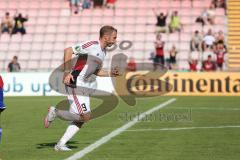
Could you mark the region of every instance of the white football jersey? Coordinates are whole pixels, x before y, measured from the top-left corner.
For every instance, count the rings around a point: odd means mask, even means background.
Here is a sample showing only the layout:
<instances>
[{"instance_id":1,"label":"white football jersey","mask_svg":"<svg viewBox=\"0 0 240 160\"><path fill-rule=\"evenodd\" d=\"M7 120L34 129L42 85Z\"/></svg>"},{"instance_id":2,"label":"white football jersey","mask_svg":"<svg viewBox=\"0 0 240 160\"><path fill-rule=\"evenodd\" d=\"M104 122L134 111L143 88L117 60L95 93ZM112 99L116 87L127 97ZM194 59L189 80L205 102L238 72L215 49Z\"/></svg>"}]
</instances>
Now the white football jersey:
<instances>
[{"instance_id":1,"label":"white football jersey","mask_svg":"<svg viewBox=\"0 0 240 160\"><path fill-rule=\"evenodd\" d=\"M106 55L106 51L104 48L102 51L99 41L86 41L79 44L72 46L73 54L77 55L79 58L73 68L73 70L76 70L81 73L79 73L77 80L78 85L87 87L88 88L96 88L91 85L95 85L96 76L94 73L101 69L103 61ZM91 59L93 63L90 63ZM92 64L94 64L93 66L89 66ZM82 84L84 83L85 85Z\"/></svg>"},{"instance_id":2,"label":"white football jersey","mask_svg":"<svg viewBox=\"0 0 240 160\"><path fill-rule=\"evenodd\" d=\"M106 55L106 51L105 49L103 50L101 49L100 42L98 41L86 41L84 42L83 42L79 44L72 46L73 51L75 55L87 54L88 55L94 56L98 58L102 61L103 61Z\"/></svg>"}]
</instances>

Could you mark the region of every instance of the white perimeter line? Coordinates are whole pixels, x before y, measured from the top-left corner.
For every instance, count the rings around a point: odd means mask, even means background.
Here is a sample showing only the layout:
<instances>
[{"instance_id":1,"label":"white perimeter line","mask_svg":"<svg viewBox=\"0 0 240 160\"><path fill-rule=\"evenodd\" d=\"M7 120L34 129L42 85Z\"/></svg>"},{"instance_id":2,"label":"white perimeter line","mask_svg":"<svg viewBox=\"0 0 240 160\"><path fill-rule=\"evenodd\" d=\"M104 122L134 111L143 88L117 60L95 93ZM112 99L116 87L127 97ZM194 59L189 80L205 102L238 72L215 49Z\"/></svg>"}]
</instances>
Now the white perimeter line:
<instances>
[{"instance_id":1,"label":"white perimeter line","mask_svg":"<svg viewBox=\"0 0 240 160\"><path fill-rule=\"evenodd\" d=\"M201 129L215 129L230 128L240 128L240 126L217 126L213 127L192 127L176 128L169 128L153 129L141 129L129 130L125 130L125 132L138 132L153 131L171 131L186 130Z\"/></svg>"},{"instance_id":2,"label":"white perimeter line","mask_svg":"<svg viewBox=\"0 0 240 160\"><path fill-rule=\"evenodd\" d=\"M82 150L74 154L66 159L67 160L76 160L81 158L90 152L107 142L112 138L120 134L137 123L140 120L144 118L145 118L145 116L150 114L172 103L177 100L174 98L171 99L165 102L160 104L161 105L156 106L153 108L143 113L138 116L137 116L131 121L127 123L121 127L113 131L107 135L98 140L92 144L88 146Z\"/></svg>"},{"instance_id":3,"label":"white perimeter line","mask_svg":"<svg viewBox=\"0 0 240 160\"><path fill-rule=\"evenodd\" d=\"M185 109L200 110L219 110L222 111L220 110L225 111L239 111L240 109L240 108L219 108L205 107L172 107L167 109Z\"/></svg>"}]
</instances>

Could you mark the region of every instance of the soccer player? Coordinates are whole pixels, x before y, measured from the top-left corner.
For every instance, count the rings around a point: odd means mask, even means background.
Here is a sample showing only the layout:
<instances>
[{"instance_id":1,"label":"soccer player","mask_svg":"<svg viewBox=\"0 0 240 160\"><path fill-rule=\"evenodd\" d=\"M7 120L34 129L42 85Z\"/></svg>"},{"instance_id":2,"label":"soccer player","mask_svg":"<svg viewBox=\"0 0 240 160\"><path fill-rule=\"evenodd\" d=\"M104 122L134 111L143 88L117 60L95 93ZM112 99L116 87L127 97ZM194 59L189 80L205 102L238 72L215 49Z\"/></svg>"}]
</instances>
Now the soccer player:
<instances>
[{"instance_id":1,"label":"soccer player","mask_svg":"<svg viewBox=\"0 0 240 160\"><path fill-rule=\"evenodd\" d=\"M106 55L106 47L110 47L116 43L117 31L114 27L110 26L103 26L100 30L100 35L99 40L95 41L89 41L81 43L71 47L64 50L64 74L63 81L66 87L66 91L68 94L68 98L70 105L69 111L60 110L54 107L53 106L49 108L48 113L45 119L45 128L49 127L50 123L54 121L55 117L59 117L60 119L72 122L68 127L62 137L59 141L54 147L56 151L68 151L72 150L65 145L79 130L83 124L91 119L90 101L89 96L89 92L86 88L94 88L96 85L96 81L92 80L92 77L99 76L117 76L120 74L116 68L110 72L102 69L102 65L104 58ZM71 61L73 54L79 57L74 67L68 62ZM76 86L87 87L80 89L82 95L76 95L77 90Z\"/></svg>"},{"instance_id":2,"label":"soccer player","mask_svg":"<svg viewBox=\"0 0 240 160\"><path fill-rule=\"evenodd\" d=\"M0 77L0 114L1 116L1 112L5 109L5 106L3 100L3 86L4 84L1 75ZM1 142L1 138L2 130L0 126L0 128L0 140Z\"/></svg>"}]
</instances>

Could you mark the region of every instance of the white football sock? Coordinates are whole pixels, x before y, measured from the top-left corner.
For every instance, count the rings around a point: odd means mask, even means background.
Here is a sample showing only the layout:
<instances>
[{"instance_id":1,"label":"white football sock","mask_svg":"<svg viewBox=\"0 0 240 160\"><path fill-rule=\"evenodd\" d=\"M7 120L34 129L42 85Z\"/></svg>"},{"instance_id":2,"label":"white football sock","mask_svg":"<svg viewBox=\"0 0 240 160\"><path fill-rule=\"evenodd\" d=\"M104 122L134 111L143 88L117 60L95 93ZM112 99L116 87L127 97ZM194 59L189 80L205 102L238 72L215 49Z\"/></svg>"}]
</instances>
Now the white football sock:
<instances>
[{"instance_id":1,"label":"white football sock","mask_svg":"<svg viewBox=\"0 0 240 160\"><path fill-rule=\"evenodd\" d=\"M59 139L58 145L62 146L66 144L78 131L79 129L79 127L73 124L70 124L66 130L64 134L60 140Z\"/></svg>"}]
</instances>

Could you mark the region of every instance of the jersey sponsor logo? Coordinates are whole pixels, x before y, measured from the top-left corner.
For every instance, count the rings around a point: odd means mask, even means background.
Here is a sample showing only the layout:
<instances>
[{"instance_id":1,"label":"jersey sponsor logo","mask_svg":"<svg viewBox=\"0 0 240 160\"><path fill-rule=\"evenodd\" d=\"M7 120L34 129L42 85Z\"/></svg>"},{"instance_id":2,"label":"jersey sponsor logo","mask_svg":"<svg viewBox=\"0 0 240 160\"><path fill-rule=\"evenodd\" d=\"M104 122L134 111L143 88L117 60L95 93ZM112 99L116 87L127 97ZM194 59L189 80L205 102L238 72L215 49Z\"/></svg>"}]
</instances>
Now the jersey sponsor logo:
<instances>
[{"instance_id":1,"label":"jersey sponsor logo","mask_svg":"<svg viewBox=\"0 0 240 160\"><path fill-rule=\"evenodd\" d=\"M82 45L83 50L84 49L89 47L94 44L98 44L98 41L91 41L89 42L88 42Z\"/></svg>"},{"instance_id":2,"label":"jersey sponsor logo","mask_svg":"<svg viewBox=\"0 0 240 160\"><path fill-rule=\"evenodd\" d=\"M75 49L77 52L80 52L81 48L80 50L80 46L76 46Z\"/></svg>"}]
</instances>

